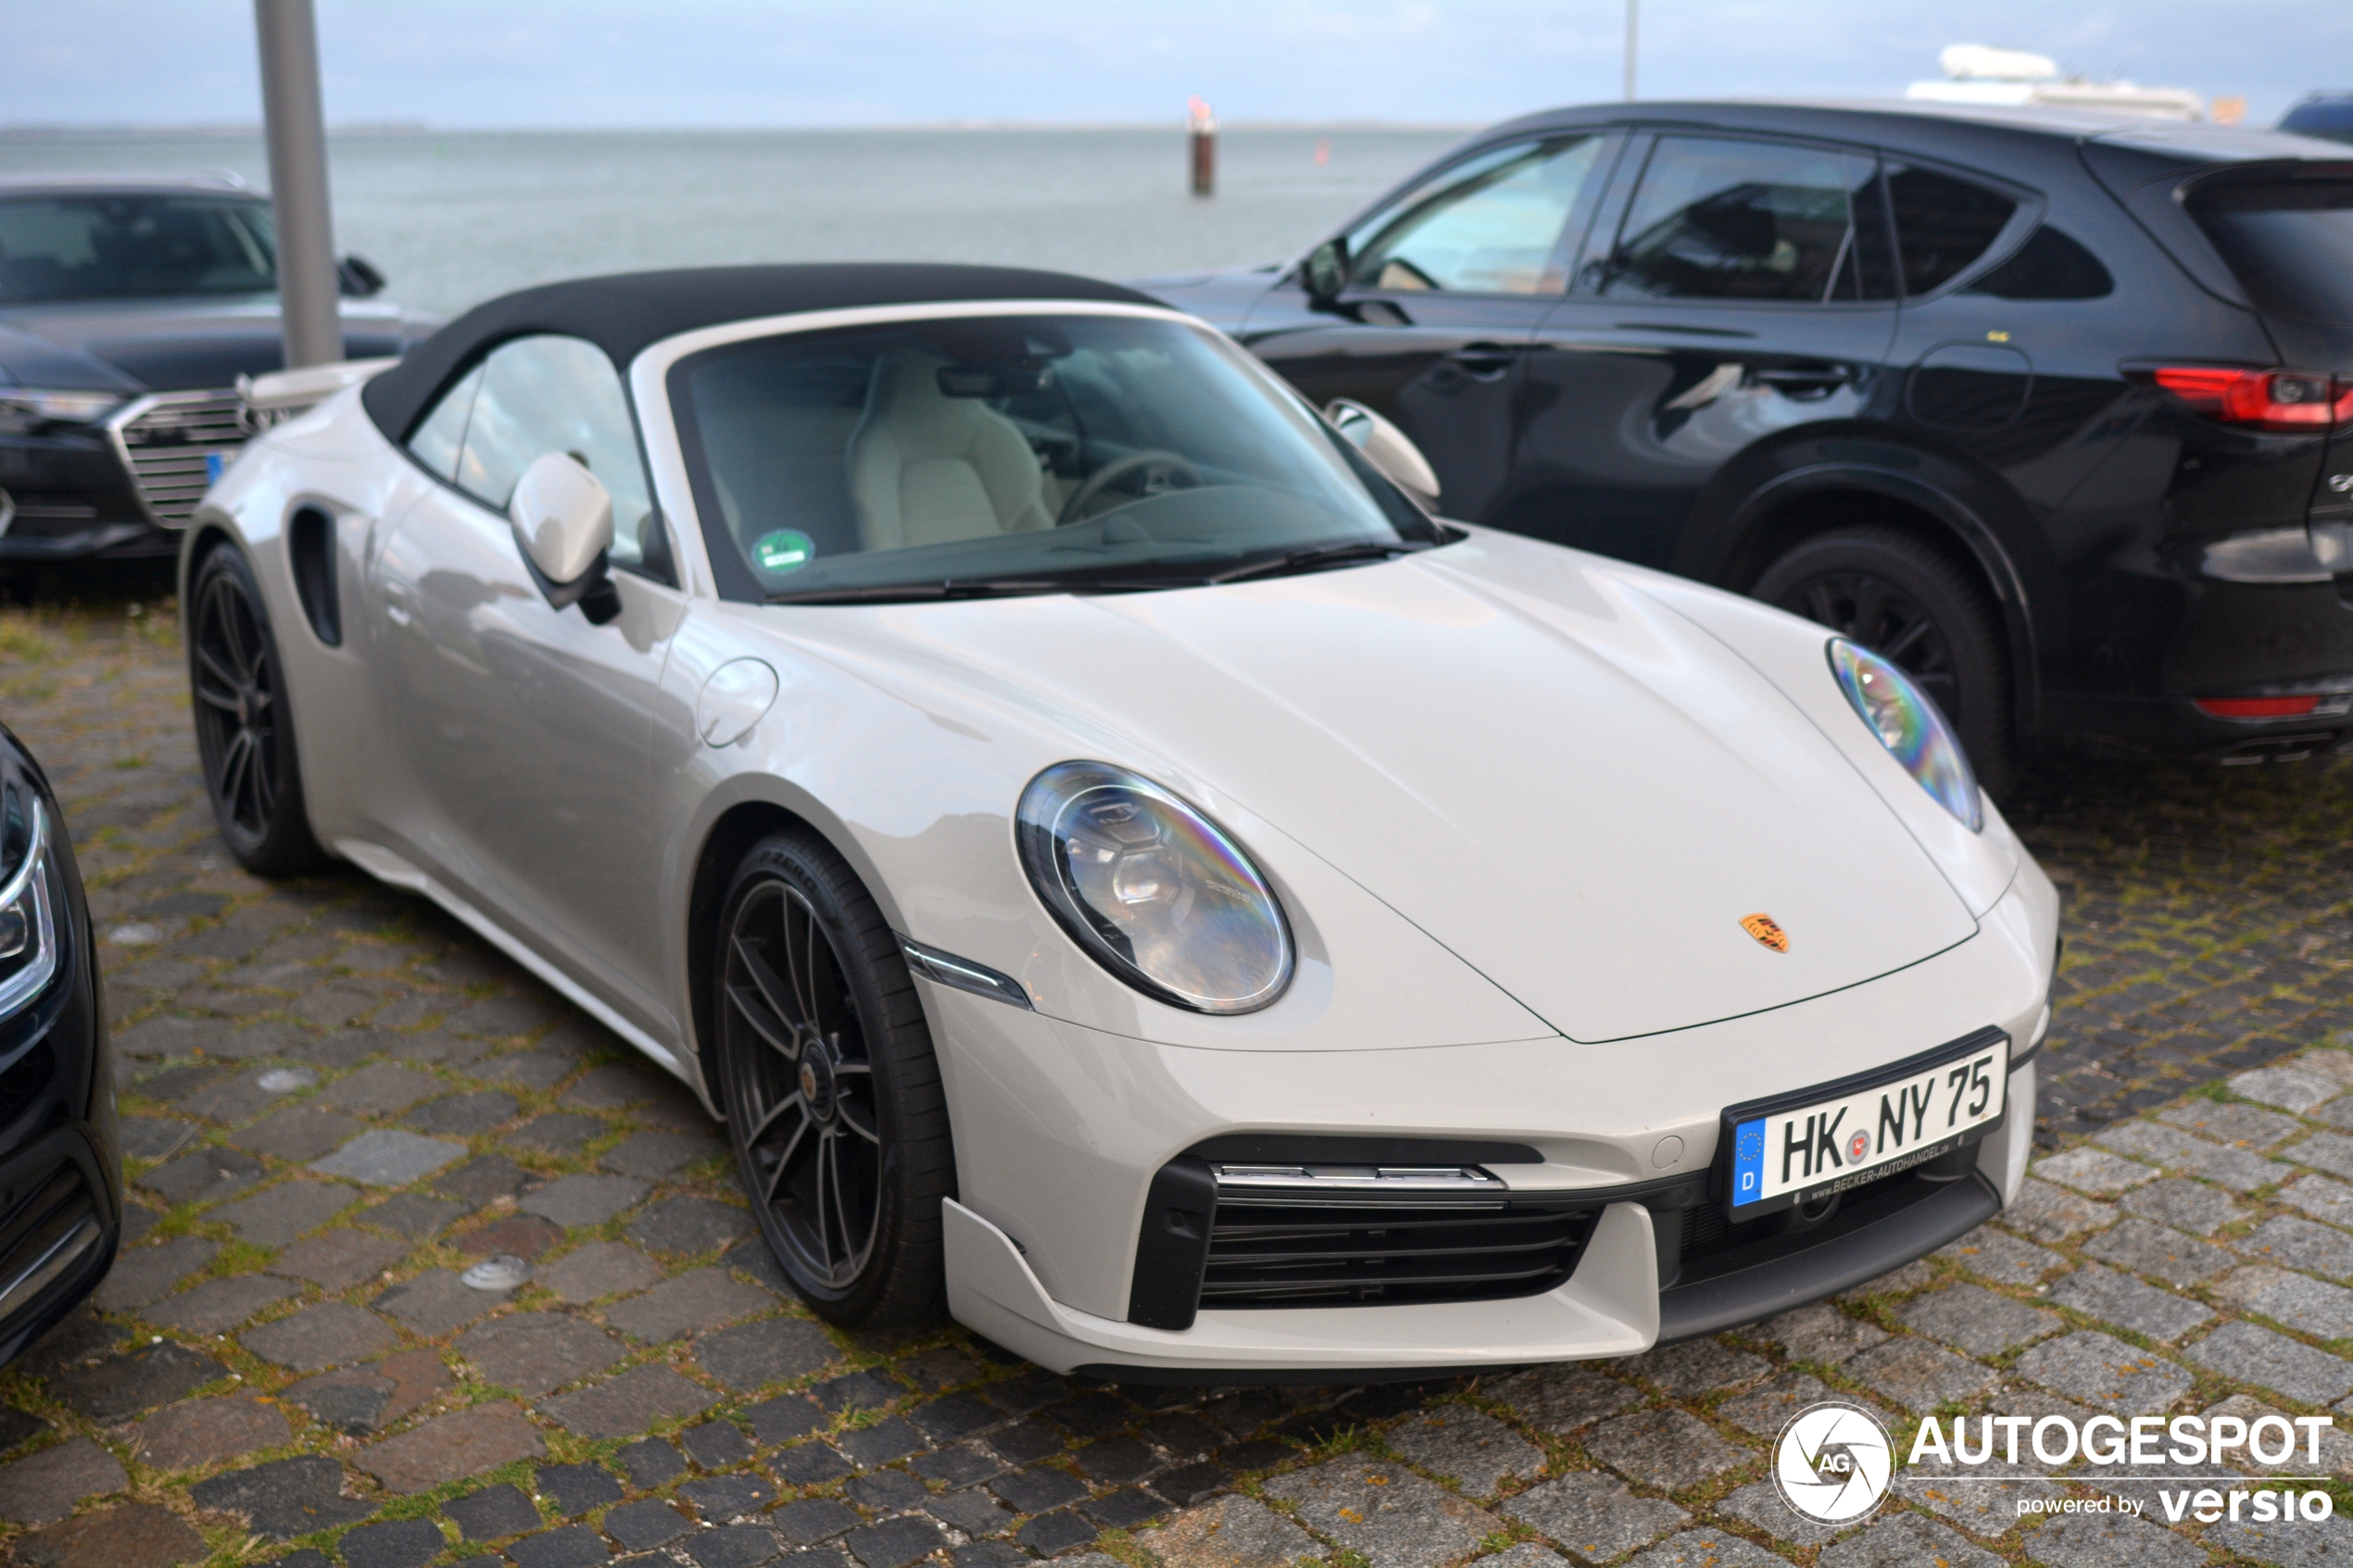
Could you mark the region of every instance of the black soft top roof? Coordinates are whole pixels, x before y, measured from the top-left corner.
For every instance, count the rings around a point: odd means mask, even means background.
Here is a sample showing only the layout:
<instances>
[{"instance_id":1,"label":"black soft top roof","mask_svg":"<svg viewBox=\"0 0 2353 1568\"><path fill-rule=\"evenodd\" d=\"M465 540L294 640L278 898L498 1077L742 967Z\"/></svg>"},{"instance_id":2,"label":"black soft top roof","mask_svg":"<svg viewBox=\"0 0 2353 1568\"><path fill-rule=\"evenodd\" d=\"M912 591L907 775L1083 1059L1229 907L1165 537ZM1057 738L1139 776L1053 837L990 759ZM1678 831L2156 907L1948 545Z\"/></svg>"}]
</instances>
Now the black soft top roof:
<instances>
[{"instance_id":1,"label":"black soft top roof","mask_svg":"<svg viewBox=\"0 0 2353 1568\"><path fill-rule=\"evenodd\" d=\"M1116 302L1160 307L1163 302L1116 284L1044 270L962 265L849 263L723 267L615 274L548 284L497 297L467 312L410 350L400 363L369 381L361 396L371 420L393 440L403 440L443 386L500 344L516 337L546 332L577 336L598 345L623 370L645 346L680 332L734 321L808 311L910 304L1027 299Z\"/></svg>"}]
</instances>

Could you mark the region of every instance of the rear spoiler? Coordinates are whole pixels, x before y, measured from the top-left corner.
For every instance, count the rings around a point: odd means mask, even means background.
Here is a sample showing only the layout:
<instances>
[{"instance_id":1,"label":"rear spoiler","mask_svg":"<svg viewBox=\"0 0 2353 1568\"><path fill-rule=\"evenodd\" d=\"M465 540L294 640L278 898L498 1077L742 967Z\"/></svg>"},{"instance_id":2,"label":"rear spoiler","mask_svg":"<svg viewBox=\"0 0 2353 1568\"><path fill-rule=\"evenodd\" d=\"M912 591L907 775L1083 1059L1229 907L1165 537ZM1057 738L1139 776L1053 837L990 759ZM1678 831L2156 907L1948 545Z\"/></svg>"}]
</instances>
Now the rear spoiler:
<instances>
[{"instance_id":1,"label":"rear spoiler","mask_svg":"<svg viewBox=\"0 0 2353 1568\"><path fill-rule=\"evenodd\" d=\"M2353 162L2289 157L2246 158L2226 161L2131 142L2095 138L2080 144L2081 157L2093 175L2202 289L2226 303L2246 310L2254 308L2241 283L2187 210L2187 198L2198 187L2246 181L2353 178Z\"/></svg>"}]
</instances>

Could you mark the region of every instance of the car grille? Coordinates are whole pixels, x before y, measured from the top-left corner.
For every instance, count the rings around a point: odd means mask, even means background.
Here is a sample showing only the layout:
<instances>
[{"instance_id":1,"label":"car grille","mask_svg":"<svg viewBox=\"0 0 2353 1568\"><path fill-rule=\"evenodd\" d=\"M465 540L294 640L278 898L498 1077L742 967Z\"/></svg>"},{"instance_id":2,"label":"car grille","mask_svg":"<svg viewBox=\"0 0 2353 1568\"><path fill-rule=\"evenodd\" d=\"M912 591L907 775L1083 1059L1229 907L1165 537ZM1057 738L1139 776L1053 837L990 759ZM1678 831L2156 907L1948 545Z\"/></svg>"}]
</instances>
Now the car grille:
<instances>
[{"instance_id":1,"label":"car grille","mask_svg":"<svg viewBox=\"0 0 2353 1568\"><path fill-rule=\"evenodd\" d=\"M1680 1232L1680 1270L1673 1283L1691 1283L1776 1253L1803 1249L1818 1239L1817 1229L1836 1216L1904 1194L1916 1202L1931 1194L1937 1185L1973 1167L1979 1150L1971 1144L1924 1166L1891 1173L1837 1194L1836 1200L1811 1216L1799 1210L1784 1210L1756 1220L1732 1223L1717 1202L1703 1203L1681 1210Z\"/></svg>"},{"instance_id":2,"label":"car grille","mask_svg":"<svg viewBox=\"0 0 2353 1568\"><path fill-rule=\"evenodd\" d=\"M56 1073L56 1058L50 1043L44 1038L0 1073L0 1130L9 1129L18 1119L44 1098Z\"/></svg>"},{"instance_id":3,"label":"car grille","mask_svg":"<svg viewBox=\"0 0 2353 1568\"><path fill-rule=\"evenodd\" d=\"M24 1185L26 1188L6 1196L18 1201L0 1217L0 1334L5 1334L9 1319L39 1298L44 1290L62 1277L100 1240L105 1225L101 1210L78 1162L67 1158Z\"/></svg>"},{"instance_id":4,"label":"car grille","mask_svg":"<svg viewBox=\"0 0 2353 1568\"><path fill-rule=\"evenodd\" d=\"M211 460L216 454L224 461L233 458L249 434L242 420L242 404L233 389L157 394L133 403L114 427L140 495L154 521L170 527L185 526L212 481Z\"/></svg>"},{"instance_id":5,"label":"car grille","mask_svg":"<svg viewBox=\"0 0 2353 1568\"><path fill-rule=\"evenodd\" d=\"M1473 1300L1539 1294L1558 1286L1572 1273L1599 1211L1589 1204L1568 1205L1513 1196L1501 1181L1475 1167L1421 1169L1221 1167L1199 1305L1227 1308Z\"/></svg>"}]
</instances>

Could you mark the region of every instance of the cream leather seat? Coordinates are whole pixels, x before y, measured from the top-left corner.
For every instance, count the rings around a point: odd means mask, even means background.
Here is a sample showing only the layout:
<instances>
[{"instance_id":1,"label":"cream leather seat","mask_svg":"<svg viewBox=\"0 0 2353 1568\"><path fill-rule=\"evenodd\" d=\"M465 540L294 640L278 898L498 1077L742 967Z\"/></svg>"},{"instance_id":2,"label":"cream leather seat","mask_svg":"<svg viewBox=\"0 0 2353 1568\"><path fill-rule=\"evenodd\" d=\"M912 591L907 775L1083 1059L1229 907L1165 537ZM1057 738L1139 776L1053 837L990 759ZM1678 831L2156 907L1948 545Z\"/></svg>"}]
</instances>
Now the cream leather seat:
<instances>
[{"instance_id":1,"label":"cream leather seat","mask_svg":"<svg viewBox=\"0 0 2353 1568\"><path fill-rule=\"evenodd\" d=\"M939 391L935 374L945 360L921 353L883 356L872 374L862 416L848 445L848 477L862 548L872 552L1052 527L1054 521L1042 503L1039 460L1014 425L979 399L948 397Z\"/></svg>"}]
</instances>

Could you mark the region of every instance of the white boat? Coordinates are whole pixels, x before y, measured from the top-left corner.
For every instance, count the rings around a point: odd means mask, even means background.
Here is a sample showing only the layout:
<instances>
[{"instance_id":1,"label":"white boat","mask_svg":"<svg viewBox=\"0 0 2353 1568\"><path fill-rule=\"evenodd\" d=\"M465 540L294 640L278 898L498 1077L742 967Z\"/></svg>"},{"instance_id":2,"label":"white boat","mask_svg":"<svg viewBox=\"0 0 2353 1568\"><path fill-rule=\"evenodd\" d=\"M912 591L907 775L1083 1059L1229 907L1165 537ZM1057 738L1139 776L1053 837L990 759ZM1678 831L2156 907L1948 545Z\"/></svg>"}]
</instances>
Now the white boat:
<instances>
[{"instance_id":1,"label":"white boat","mask_svg":"<svg viewBox=\"0 0 2353 1568\"><path fill-rule=\"evenodd\" d=\"M1959 43L1944 48L1938 59L1944 79L1912 82L1905 94L1911 100L1996 106L2049 106L2101 109L2173 120L2196 121L2208 118L2205 97L2190 89L2144 86L2122 79L2098 82L2076 74L2062 75L2057 64L2048 56L2025 51Z\"/></svg>"}]
</instances>

